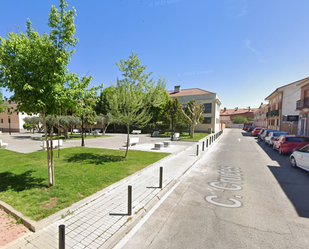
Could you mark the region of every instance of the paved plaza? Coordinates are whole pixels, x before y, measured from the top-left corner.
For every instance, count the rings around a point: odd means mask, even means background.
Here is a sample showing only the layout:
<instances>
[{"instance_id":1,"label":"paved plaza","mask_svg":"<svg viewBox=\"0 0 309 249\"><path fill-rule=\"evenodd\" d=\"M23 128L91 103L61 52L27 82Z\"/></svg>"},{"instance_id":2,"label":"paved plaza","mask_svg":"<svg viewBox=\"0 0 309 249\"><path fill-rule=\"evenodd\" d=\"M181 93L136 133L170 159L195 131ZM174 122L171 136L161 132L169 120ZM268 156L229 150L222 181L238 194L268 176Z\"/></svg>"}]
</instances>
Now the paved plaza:
<instances>
[{"instance_id":1,"label":"paved plaza","mask_svg":"<svg viewBox=\"0 0 309 249\"><path fill-rule=\"evenodd\" d=\"M35 228L36 232L31 232L3 247L4 248L35 248L54 249L58 248L59 240L59 225L65 225L65 242L66 248L111 248L155 205L177 182L184 173L192 166L196 163L202 154L207 153L208 149L205 145L213 144L215 135L211 135L197 142L172 141L172 145L158 150L154 150L154 143L168 140L168 138L152 137L148 135L141 134L132 136L139 137L139 143L129 149L156 152L166 152L171 154L163 159L124 179L100 191L45 219L38 222L30 221ZM43 142L26 138L19 134L9 136L9 135L2 134L0 139L9 144L7 149L23 153L29 153L34 151L41 150L40 146ZM124 144L126 138L126 134L107 134L109 137L90 139L85 139L85 147L117 149L125 149ZM128 186L132 186L132 214L128 216ZM64 141L63 146L64 148L82 145L80 140L74 140L70 141ZM159 189L159 175L160 167L163 167L163 186ZM197 145L199 145L199 156L197 153ZM205 149L202 152L203 144Z\"/></svg>"}]
</instances>

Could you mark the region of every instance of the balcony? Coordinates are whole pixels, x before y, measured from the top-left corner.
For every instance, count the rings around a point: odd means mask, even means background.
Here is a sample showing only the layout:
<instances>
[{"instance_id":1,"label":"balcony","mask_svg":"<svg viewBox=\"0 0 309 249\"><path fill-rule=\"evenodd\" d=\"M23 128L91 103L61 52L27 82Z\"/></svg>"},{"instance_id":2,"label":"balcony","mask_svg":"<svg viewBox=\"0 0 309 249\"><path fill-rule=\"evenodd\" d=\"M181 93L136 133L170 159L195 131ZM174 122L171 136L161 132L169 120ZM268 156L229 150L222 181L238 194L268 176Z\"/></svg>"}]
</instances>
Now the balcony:
<instances>
[{"instance_id":1,"label":"balcony","mask_svg":"<svg viewBox=\"0 0 309 249\"><path fill-rule=\"evenodd\" d=\"M275 110L272 110L271 112L271 116L279 116L279 109Z\"/></svg>"},{"instance_id":2,"label":"balcony","mask_svg":"<svg viewBox=\"0 0 309 249\"><path fill-rule=\"evenodd\" d=\"M296 110L298 110L309 111L309 97L306 97L306 98L296 101Z\"/></svg>"}]
</instances>

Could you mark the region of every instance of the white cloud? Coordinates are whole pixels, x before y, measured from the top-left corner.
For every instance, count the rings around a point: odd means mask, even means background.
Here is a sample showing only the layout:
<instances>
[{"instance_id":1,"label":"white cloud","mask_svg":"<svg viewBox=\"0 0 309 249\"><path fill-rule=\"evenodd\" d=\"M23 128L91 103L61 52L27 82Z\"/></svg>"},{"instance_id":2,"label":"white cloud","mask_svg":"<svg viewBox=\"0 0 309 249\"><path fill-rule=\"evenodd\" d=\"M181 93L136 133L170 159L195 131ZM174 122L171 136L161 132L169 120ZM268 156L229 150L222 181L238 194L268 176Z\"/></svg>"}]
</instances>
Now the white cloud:
<instances>
[{"instance_id":1,"label":"white cloud","mask_svg":"<svg viewBox=\"0 0 309 249\"><path fill-rule=\"evenodd\" d=\"M247 37L245 40L246 47L250 50L250 51L257 56L259 62L262 63L266 61L263 58L261 53L253 47L252 47L251 43L251 39L250 41Z\"/></svg>"}]
</instances>

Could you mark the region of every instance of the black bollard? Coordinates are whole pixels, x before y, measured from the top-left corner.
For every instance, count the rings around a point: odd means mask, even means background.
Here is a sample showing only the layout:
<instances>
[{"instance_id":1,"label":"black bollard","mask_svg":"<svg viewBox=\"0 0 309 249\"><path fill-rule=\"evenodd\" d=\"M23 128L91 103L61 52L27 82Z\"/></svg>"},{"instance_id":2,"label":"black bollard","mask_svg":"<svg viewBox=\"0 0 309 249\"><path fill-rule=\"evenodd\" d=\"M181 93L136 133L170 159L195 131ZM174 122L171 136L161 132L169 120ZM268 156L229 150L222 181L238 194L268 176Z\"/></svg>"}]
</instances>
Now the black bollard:
<instances>
[{"instance_id":1,"label":"black bollard","mask_svg":"<svg viewBox=\"0 0 309 249\"><path fill-rule=\"evenodd\" d=\"M59 249L65 249L65 225L59 225Z\"/></svg>"},{"instance_id":2,"label":"black bollard","mask_svg":"<svg viewBox=\"0 0 309 249\"><path fill-rule=\"evenodd\" d=\"M199 153L199 145L197 145L197 150L196 154L198 157Z\"/></svg>"},{"instance_id":3,"label":"black bollard","mask_svg":"<svg viewBox=\"0 0 309 249\"><path fill-rule=\"evenodd\" d=\"M204 151L205 146L205 142L203 140L202 145L202 151Z\"/></svg>"},{"instance_id":4,"label":"black bollard","mask_svg":"<svg viewBox=\"0 0 309 249\"><path fill-rule=\"evenodd\" d=\"M160 167L159 182L159 188L161 188L162 190L163 182L163 167Z\"/></svg>"},{"instance_id":5,"label":"black bollard","mask_svg":"<svg viewBox=\"0 0 309 249\"><path fill-rule=\"evenodd\" d=\"M128 215L132 215L132 187L130 184L128 187Z\"/></svg>"}]
</instances>

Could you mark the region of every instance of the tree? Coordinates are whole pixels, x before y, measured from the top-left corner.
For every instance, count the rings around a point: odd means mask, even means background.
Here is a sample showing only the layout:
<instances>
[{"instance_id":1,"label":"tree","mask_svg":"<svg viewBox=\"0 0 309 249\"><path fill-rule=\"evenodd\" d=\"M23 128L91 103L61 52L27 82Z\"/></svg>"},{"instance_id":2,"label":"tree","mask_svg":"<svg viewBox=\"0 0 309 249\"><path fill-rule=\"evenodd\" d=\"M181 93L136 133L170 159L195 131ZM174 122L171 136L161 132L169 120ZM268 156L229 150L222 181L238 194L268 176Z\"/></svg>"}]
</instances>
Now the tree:
<instances>
[{"instance_id":1,"label":"tree","mask_svg":"<svg viewBox=\"0 0 309 249\"><path fill-rule=\"evenodd\" d=\"M235 124L244 124L249 122L247 118L243 116L237 116L233 118L232 122Z\"/></svg>"},{"instance_id":2,"label":"tree","mask_svg":"<svg viewBox=\"0 0 309 249\"><path fill-rule=\"evenodd\" d=\"M14 94L11 100L17 103L17 111L29 114L35 114L40 113L42 117L46 141L47 143L46 114L53 115L57 115L60 107L71 107L77 104L74 98L71 98L72 94L78 87L68 84L71 82L76 82L76 75L68 73L67 67L73 52L73 48L77 42L77 38L74 37L76 28L74 21L74 17L76 14L75 7L69 10L65 10L68 6L65 0L60 0L59 10L54 6L51 7L48 24L50 28L50 34L39 35L32 27L31 21L28 19L25 33L21 32L17 33L13 32L8 33L6 38L0 38L0 86L8 88ZM52 141L52 136L50 142L50 150L47 146L47 158L49 186L55 186ZM84 85L92 79L84 76L79 85Z\"/></svg>"},{"instance_id":3,"label":"tree","mask_svg":"<svg viewBox=\"0 0 309 249\"><path fill-rule=\"evenodd\" d=\"M160 106L164 100L165 85L166 85L165 79L159 78L156 85L154 78L148 79L153 72L147 73L149 74L144 73L146 66L141 65L137 55L132 50L132 53L128 60L121 59L120 63L116 63L119 69L122 73L123 79L117 79L117 83L115 87L112 83L111 88L111 93L106 97L109 104L110 113L118 119L122 124L126 126L127 132L127 143L125 157L126 159L128 152L130 128L133 125L140 127L143 127L148 124L152 117L150 108Z\"/></svg>"},{"instance_id":4,"label":"tree","mask_svg":"<svg viewBox=\"0 0 309 249\"><path fill-rule=\"evenodd\" d=\"M179 99L176 97L173 102L174 118L174 122L173 120L176 130L180 133L181 133L185 130L189 128L190 124L188 120L184 115L181 109L182 108L180 104Z\"/></svg>"},{"instance_id":5,"label":"tree","mask_svg":"<svg viewBox=\"0 0 309 249\"><path fill-rule=\"evenodd\" d=\"M3 99L3 95L1 89L0 90L0 113L4 112L6 108L7 108Z\"/></svg>"},{"instance_id":6,"label":"tree","mask_svg":"<svg viewBox=\"0 0 309 249\"><path fill-rule=\"evenodd\" d=\"M105 135L107 129L110 124L116 121L114 117L113 118L112 114L108 113L106 115L102 114L99 114L97 117L97 123L102 125L102 130L103 130L102 134Z\"/></svg>"},{"instance_id":7,"label":"tree","mask_svg":"<svg viewBox=\"0 0 309 249\"><path fill-rule=\"evenodd\" d=\"M33 126L33 133L35 129L40 132L41 132L42 126L42 118L38 116L34 116L30 117L26 117L22 120L27 124L29 124Z\"/></svg>"},{"instance_id":8,"label":"tree","mask_svg":"<svg viewBox=\"0 0 309 249\"><path fill-rule=\"evenodd\" d=\"M186 110L181 109L184 115L188 120L190 124L190 137L193 138L194 138L194 133L195 127L198 123L202 123L204 119L203 115L202 114L204 110L204 105L202 104L198 105L195 99L192 99L187 105L187 106Z\"/></svg>"}]
</instances>

